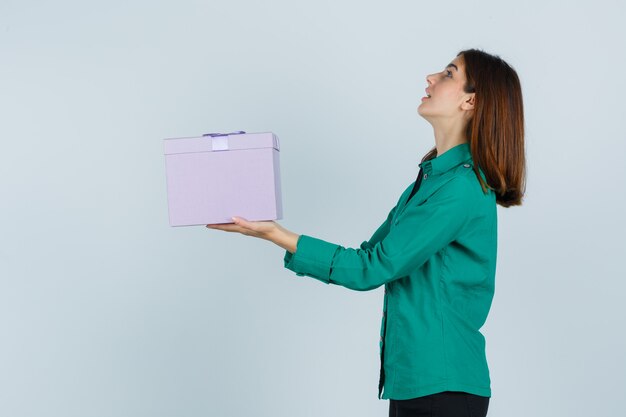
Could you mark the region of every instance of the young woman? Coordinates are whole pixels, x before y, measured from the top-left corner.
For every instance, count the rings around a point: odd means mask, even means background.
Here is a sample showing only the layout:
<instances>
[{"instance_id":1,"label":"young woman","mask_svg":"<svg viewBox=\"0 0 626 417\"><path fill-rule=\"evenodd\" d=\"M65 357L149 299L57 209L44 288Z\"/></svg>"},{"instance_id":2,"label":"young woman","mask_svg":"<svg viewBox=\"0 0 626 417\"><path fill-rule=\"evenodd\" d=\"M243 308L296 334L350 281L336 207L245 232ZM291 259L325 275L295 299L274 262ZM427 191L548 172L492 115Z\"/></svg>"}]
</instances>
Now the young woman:
<instances>
[{"instance_id":1,"label":"young woman","mask_svg":"<svg viewBox=\"0 0 626 417\"><path fill-rule=\"evenodd\" d=\"M207 227L266 239L285 249L284 266L297 274L358 291L366 291L385 286L380 345L381 369L378 398L390 399L389 417L444 416L486 416L491 393L489 372L485 352L485 340L480 331L487 317L494 293L497 245L497 204L506 207L521 205L525 187L524 115L520 82L515 70L500 58L476 49L462 50L442 71L427 76L426 94L417 110L434 128L435 145L421 160L418 178L406 188L386 219L369 240L362 242L359 248L348 248L307 235L293 233L273 221L254 222L233 216L234 224L214 224Z\"/></svg>"}]
</instances>

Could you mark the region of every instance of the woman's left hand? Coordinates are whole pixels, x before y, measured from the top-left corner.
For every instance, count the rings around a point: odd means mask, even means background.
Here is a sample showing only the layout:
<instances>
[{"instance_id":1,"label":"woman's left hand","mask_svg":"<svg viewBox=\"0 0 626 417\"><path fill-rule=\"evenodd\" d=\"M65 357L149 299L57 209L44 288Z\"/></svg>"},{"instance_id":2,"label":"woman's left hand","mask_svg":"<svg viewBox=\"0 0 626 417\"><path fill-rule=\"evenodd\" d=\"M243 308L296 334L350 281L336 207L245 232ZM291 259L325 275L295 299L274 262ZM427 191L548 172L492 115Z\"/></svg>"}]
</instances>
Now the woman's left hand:
<instances>
[{"instance_id":1,"label":"woman's left hand","mask_svg":"<svg viewBox=\"0 0 626 417\"><path fill-rule=\"evenodd\" d=\"M270 240L270 236L277 230L277 224L273 221L248 221L239 217L233 217L233 223L219 224L209 224L205 227L209 228L222 230L230 232L237 232L246 235L260 238Z\"/></svg>"},{"instance_id":2,"label":"woman's left hand","mask_svg":"<svg viewBox=\"0 0 626 417\"><path fill-rule=\"evenodd\" d=\"M297 245L298 235L286 229L274 221L248 221L240 217L233 217L234 223L222 224L209 224L205 226L208 228L222 230L229 232L235 232L250 236L268 240L294 253Z\"/></svg>"}]
</instances>

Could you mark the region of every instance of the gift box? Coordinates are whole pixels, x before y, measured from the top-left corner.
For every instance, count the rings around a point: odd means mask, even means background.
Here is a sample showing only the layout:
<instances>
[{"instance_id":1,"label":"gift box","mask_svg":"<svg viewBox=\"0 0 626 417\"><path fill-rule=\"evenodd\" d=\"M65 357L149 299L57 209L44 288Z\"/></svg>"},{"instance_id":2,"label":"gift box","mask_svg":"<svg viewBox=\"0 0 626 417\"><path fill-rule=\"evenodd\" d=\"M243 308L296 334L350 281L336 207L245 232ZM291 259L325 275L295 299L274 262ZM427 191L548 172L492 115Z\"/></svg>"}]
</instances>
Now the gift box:
<instances>
[{"instance_id":1,"label":"gift box","mask_svg":"<svg viewBox=\"0 0 626 417\"><path fill-rule=\"evenodd\" d=\"M277 136L271 132L251 133L241 131L228 133L209 133L196 137L164 138L164 150L166 171L167 195L170 226L205 225L215 223L233 223L231 216L239 216L252 221L273 220L282 219L282 204L279 162L279 141Z\"/></svg>"}]
</instances>

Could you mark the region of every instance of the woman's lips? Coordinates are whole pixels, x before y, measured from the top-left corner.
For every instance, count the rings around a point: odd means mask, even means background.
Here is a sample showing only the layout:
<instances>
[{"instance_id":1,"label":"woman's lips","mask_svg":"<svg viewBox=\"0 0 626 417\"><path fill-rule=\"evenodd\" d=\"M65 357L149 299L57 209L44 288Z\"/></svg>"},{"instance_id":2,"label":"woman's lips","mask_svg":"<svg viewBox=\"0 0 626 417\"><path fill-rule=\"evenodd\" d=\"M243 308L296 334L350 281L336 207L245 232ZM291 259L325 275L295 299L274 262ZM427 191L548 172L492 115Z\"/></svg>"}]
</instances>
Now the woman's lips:
<instances>
[{"instance_id":1,"label":"woman's lips","mask_svg":"<svg viewBox=\"0 0 626 417\"><path fill-rule=\"evenodd\" d=\"M429 99L429 97L425 96L426 97L422 97L421 100L423 101L427 99Z\"/></svg>"}]
</instances>

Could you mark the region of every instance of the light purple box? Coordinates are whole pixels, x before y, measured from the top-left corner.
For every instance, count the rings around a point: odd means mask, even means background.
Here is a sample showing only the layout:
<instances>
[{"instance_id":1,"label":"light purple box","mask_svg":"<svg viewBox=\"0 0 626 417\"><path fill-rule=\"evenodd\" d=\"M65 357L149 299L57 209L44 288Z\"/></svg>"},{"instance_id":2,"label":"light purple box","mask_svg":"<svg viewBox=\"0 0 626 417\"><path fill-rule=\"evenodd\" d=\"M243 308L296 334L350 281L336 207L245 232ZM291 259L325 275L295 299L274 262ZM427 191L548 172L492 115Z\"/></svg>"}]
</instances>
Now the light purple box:
<instances>
[{"instance_id":1,"label":"light purple box","mask_svg":"<svg viewBox=\"0 0 626 417\"><path fill-rule=\"evenodd\" d=\"M228 133L209 133L198 137L164 138L164 148L166 171L168 205L170 226L205 225L215 223L232 223L231 216L239 216L252 221L273 220L282 219L282 204L279 161L279 139L273 132L249 133L240 131Z\"/></svg>"}]
</instances>

